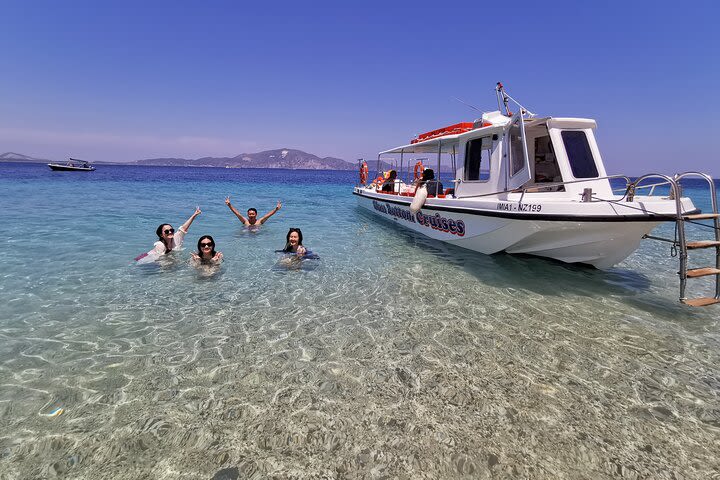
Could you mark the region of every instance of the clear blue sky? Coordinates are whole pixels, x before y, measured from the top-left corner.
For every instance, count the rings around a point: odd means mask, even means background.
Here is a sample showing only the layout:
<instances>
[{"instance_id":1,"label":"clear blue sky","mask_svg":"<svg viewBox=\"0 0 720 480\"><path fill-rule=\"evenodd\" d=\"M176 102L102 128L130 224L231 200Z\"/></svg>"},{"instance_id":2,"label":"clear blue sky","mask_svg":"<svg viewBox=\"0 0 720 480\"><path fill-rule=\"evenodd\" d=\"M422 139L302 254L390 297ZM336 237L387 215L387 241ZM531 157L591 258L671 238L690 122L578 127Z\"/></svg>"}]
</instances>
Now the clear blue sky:
<instances>
[{"instance_id":1,"label":"clear blue sky","mask_svg":"<svg viewBox=\"0 0 720 480\"><path fill-rule=\"evenodd\" d=\"M600 148L610 173L674 172L691 168L705 170L720 178L720 34L716 30L720 15L720 2L582 2L578 1L526 2L252 2L22 1L4 0L0 17L0 153L10 151L57 160L70 156L95 160L125 161L162 156L177 157L228 156L274 148L289 147L348 160L375 158L377 151L409 141L416 133L475 118L478 113L453 99L457 97L484 110L496 109L493 85L501 80L513 96L540 115L589 117L597 119Z\"/></svg>"}]
</instances>

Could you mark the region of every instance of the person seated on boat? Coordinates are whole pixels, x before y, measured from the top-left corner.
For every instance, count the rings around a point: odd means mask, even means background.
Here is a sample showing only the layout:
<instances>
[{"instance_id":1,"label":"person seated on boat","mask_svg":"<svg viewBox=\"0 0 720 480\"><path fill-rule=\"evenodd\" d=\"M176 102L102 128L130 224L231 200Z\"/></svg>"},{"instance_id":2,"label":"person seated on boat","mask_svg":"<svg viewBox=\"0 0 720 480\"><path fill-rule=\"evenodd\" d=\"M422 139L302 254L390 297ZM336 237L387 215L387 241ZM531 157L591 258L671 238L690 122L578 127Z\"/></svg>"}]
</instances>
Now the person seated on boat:
<instances>
[{"instance_id":1,"label":"person seated on boat","mask_svg":"<svg viewBox=\"0 0 720 480\"><path fill-rule=\"evenodd\" d=\"M229 196L226 196L225 203L230 209L245 226L260 226L279 210L280 210L283 204L279 201L277 202L277 206L272 210L259 219L257 217L257 209L253 208L249 208L247 211L247 218L245 217L231 204Z\"/></svg>"},{"instance_id":2,"label":"person seated on boat","mask_svg":"<svg viewBox=\"0 0 720 480\"><path fill-rule=\"evenodd\" d=\"M198 241L197 248L198 246L198 252L192 252L191 255L193 260L201 264L219 264L223 257L223 253L215 251L215 243L213 237L209 235L203 235Z\"/></svg>"},{"instance_id":3,"label":"person seated on boat","mask_svg":"<svg viewBox=\"0 0 720 480\"><path fill-rule=\"evenodd\" d=\"M185 236L196 217L202 213L199 207L196 207L196 210L186 222L182 224L177 232L174 229L171 224L163 223L155 230L159 240L154 244L154 248L146 255L159 256L164 255L182 247Z\"/></svg>"},{"instance_id":4,"label":"person seated on boat","mask_svg":"<svg viewBox=\"0 0 720 480\"><path fill-rule=\"evenodd\" d=\"M395 192L395 185L397 174L396 170L390 170L387 178L382 185L381 192Z\"/></svg>"},{"instance_id":5,"label":"person seated on boat","mask_svg":"<svg viewBox=\"0 0 720 480\"><path fill-rule=\"evenodd\" d=\"M434 172L432 169L426 168L423 172L422 176L418 185L418 187L425 185L427 190L428 195L436 196L444 192L443 186L441 182L435 179Z\"/></svg>"}]
</instances>

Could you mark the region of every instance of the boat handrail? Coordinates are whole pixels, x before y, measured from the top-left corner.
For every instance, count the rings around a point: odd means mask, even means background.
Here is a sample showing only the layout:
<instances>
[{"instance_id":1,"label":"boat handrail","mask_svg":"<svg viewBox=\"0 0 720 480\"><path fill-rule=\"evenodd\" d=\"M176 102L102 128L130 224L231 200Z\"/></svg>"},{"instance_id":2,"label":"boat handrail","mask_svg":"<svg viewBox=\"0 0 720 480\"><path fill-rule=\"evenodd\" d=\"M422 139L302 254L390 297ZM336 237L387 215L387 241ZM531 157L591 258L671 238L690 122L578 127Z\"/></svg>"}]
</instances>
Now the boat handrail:
<instances>
[{"instance_id":1,"label":"boat handrail","mask_svg":"<svg viewBox=\"0 0 720 480\"><path fill-rule=\"evenodd\" d=\"M632 198L635 189L642 188L638 186L642 181L648 178L653 178L657 177L666 180L654 186L668 184L671 186L671 196L675 199L678 217L682 216L680 198L680 190L678 185L674 178L664 174L654 173L650 173L639 177L629 184L626 192L621 199L628 197Z\"/></svg>"},{"instance_id":2,"label":"boat handrail","mask_svg":"<svg viewBox=\"0 0 720 480\"><path fill-rule=\"evenodd\" d=\"M506 193L535 193L530 191L539 188L550 188L569 184L584 183L600 180L625 179L626 183L626 186L632 183L629 176L623 175L611 175L609 176L588 178L588 179L573 180L561 182L551 182L539 184L536 184L530 187L525 187L521 189L509 190L505 190L482 194L463 196L457 198L474 198L490 196ZM456 190L459 183L462 183L462 179L455 179L451 181L456 184Z\"/></svg>"},{"instance_id":3,"label":"boat handrail","mask_svg":"<svg viewBox=\"0 0 720 480\"><path fill-rule=\"evenodd\" d=\"M681 194L680 181L685 178L693 176L702 178L708 183L711 196L712 213L708 216L714 219L714 230L715 242L720 241L720 229L717 216L718 212L717 197L714 181L709 175L699 172L690 171L679 174L675 174L672 178L659 174L649 174L639 178L635 182L636 184L647 178L654 176L665 179L671 186L671 198L675 200L677 213L676 222L676 239L674 243L679 246L680 268L680 300L685 302L685 295L686 283L688 275L687 264L687 253L688 245L686 240L684 224L688 221L692 222L693 218L685 216L681 206ZM715 296L714 300L720 299L720 274L716 274ZM715 269L720 271L720 249L716 248L716 254ZM646 238L657 238L646 235Z\"/></svg>"},{"instance_id":4,"label":"boat handrail","mask_svg":"<svg viewBox=\"0 0 720 480\"><path fill-rule=\"evenodd\" d=\"M624 199L628 192L628 187L632 185L634 190L646 188L650 188L648 195L653 195L656 187L664 185L673 185L673 180L677 181L688 176L698 176L706 180L710 186L712 198L713 211L717 210L716 190L713 180L709 175L699 172L685 172L681 174L677 174L672 178L663 174L650 173L637 178L634 182L626 175L614 175L585 179L556 182L543 183L540 185L536 184L529 187L525 187L521 190L505 190L482 194L464 196L459 198L473 198L497 195L510 192L517 193L536 193L532 191L538 188L549 188L571 184L582 183L600 180L625 179L625 192L621 198ZM658 177L666 181L645 185L638 185L643 179ZM461 179L454 179L450 181L455 184L456 189L459 184L464 181ZM678 194L682 194L678 184Z\"/></svg>"},{"instance_id":5,"label":"boat handrail","mask_svg":"<svg viewBox=\"0 0 720 480\"><path fill-rule=\"evenodd\" d=\"M695 176L703 178L708 184L710 188L711 198L711 205L714 213L718 211L717 199L717 195L714 180L708 175L701 172L689 171L679 174L675 174L675 180L679 182L682 179L691 176Z\"/></svg>"},{"instance_id":6,"label":"boat handrail","mask_svg":"<svg viewBox=\"0 0 720 480\"><path fill-rule=\"evenodd\" d=\"M636 191L638 189L650 188L650 192L647 194L651 197L654 193L655 187L666 185L668 185L668 182L659 182L661 183L656 183L648 185L636 185L635 187ZM615 191L617 190L612 190Z\"/></svg>"},{"instance_id":7,"label":"boat handrail","mask_svg":"<svg viewBox=\"0 0 720 480\"><path fill-rule=\"evenodd\" d=\"M674 178L677 182L678 181L685 177L692 176L698 176L706 180L710 187L711 192L714 199L715 192L715 188L714 183L711 177L705 173L699 172L683 172L685 173L675 175ZM670 184L666 181L664 182L655 183L647 185L635 185L635 190L639 189L650 188L648 195L652 196L656 187Z\"/></svg>"},{"instance_id":8,"label":"boat handrail","mask_svg":"<svg viewBox=\"0 0 720 480\"><path fill-rule=\"evenodd\" d=\"M677 182L687 177L694 176L702 178L708 183L711 197L711 205L713 214L717 215L718 211L717 194L714 180L708 175L701 172L689 171L680 174L676 174L675 178ZM715 241L720 241L720 223L717 217L714 220L714 233ZM720 277L716 276L715 293L715 299L720 299ZM716 251L715 269L720 270L720 247ZM684 295L684 288L681 293L682 298Z\"/></svg>"}]
</instances>

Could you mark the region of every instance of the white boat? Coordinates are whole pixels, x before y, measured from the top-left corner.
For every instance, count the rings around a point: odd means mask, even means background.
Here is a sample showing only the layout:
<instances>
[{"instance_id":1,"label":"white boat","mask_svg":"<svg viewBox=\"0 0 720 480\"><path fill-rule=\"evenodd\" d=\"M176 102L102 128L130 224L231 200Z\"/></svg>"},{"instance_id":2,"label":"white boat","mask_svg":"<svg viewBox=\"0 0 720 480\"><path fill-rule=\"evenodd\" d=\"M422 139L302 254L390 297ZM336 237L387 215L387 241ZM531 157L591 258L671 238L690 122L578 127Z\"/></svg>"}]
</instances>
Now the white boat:
<instances>
[{"instance_id":1,"label":"white boat","mask_svg":"<svg viewBox=\"0 0 720 480\"><path fill-rule=\"evenodd\" d=\"M47 164L52 170L57 171L93 171L96 169L86 161L70 158L68 162L64 164L52 163Z\"/></svg>"},{"instance_id":2,"label":"white boat","mask_svg":"<svg viewBox=\"0 0 720 480\"><path fill-rule=\"evenodd\" d=\"M607 176L594 135L596 122L592 119L539 117L520 106L513 116L508 103L513 100L498 83L497 92L500 111L484 113L481 119L425 133L407 144L381 152L378 156L378 166L392 158L400 171L415 162L415 176L426 166L416 163L417 156L436 155L438 175L445 160L454 175L438 195L416 200L417 187L410 182L394 181L390 192L380 191L380 182L367 183L368 164L360 165L361 183L353 189L360 206L379 216L429 237L485 254L500 252L530 254L570 263L588 264L601 269L611 267L629 256L658 224L668 221L678 222L677 237L671 240L680 250L681 299L686 303L708 304L720 302L720 236L714 183L707 174L692 172L672 176L649 174L632 181L627 176ZM702 215L690 199L681 196L680 180L691 176L707 179L714 212ZM715 274L716 294L714 298L687 300L684 295L686 278ZM715 239L703 242L686 242L683 222L714 219ZM702 269L687 269L687 248L716 248L716 266ZM610 184L613 179L625 180L623 192L614 192ZM652 195L657 185L669 186L670 196ZM413 200L422 207L416 212L411 209ZM644 195L637 194L645 187L652 188ZM653 177L658 183L646 185Z\"/></svg>"}]
</instances>

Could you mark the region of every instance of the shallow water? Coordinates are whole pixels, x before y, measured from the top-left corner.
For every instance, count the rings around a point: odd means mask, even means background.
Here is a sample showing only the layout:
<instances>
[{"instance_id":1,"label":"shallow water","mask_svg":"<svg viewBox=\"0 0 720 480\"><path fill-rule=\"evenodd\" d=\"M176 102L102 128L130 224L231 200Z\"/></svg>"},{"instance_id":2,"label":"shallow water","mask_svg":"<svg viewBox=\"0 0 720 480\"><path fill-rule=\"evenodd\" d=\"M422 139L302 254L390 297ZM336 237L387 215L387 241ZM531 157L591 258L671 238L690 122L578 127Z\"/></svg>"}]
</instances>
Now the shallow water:
<instances>
[{"instance_id":1,"label":"shallow water","mask_svg":"<svg viewBox=\"0 0 720 480\"><path fill-rule=\"evenodd\" d=\"M349 190L357 173L103 166L93 173L54 173L38 165L0 165L4 265L0 278L0 478L666 478L720 478L720 307L692 309L678 305L677 263L666 244L644 242L636 253L609 272L567 265L532 257L475 254L402 231L359 210ZM131 259L151 247L160 221L179 226L198 205L204 210L190 229L184 250L156 265L135 266ZM308 247L322 257L306 269L280 268L277 254L289 227L301 227ZM190 251L202 234L211 234L226 258L219 271L196 270L188 261ZM222 201L228 193L239 210L255 205L262 216L281 198L284 208L256 233L243 228ZM712 283L698 279L689 284L689 296L711 294ZM709 205L698 184L685 189L706 210ZM709 252L690 253L697 265L709 264ZM671 225L655 232L672 236ZM696 226L692 234L710 238Z\"/></svg>"}]
</instances>

